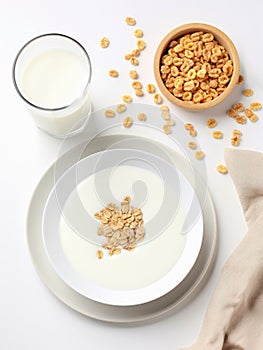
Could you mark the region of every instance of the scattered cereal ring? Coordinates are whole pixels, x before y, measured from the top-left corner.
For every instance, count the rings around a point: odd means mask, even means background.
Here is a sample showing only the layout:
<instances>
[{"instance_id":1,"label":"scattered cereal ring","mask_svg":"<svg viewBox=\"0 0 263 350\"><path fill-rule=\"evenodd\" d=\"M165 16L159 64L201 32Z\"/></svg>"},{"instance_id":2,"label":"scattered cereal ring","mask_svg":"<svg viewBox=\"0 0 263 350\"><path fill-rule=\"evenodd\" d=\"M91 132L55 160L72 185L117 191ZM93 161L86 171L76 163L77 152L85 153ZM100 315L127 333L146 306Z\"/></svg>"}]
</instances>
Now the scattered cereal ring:
<instances>
[{"instance_id":1,"label":"scattered cereal ring","mask_svg":"<svg viewBox=\"0 0 263 350\"><path fill-rule=\"evenodd\" d=\"M169 125L165 124L164 126L163 124L163 130L165 134L171 134L172 132L171 127Z\"/></svg>"},{"instance_id":2,"label":"scattered cereal ring","mask_svg":"<svg viewBox=\"0 0 263 350\"><path fill-rule=\"evenodd\" d=\"M254 110L252 111L257 111L262 109L262 104L259 102L252 102L250 105L250 109Z\"/></svg>"},{"instance_id":3,"label":"scattered cereal ring","mask_svg":"<svg viewBox=\"0 0 263 350\"><path fill-rule=\"evenodd\" d=\"M109 42L110 43L108 38L107 37L103 37L100 41L100 44L101 48L106 48L109 46Z\"/></svg>"},{"instance_id":4,"label":"scattered cereal ring","mask_svg":"<svg viewBox=\"0 0 263 350\"><path fill-rule=\"evenodd\" d=\"M110 74L108 75L115 78L119 76L119 74L117 70L111 69L113 70L109 70L108 74Z\"/></svg>"},{"instance_id":5,"label":"scattered cereal ring","mask_svg":"<svg viewBox=\"0 0 263 350\"><path fill-rule=\"evenodd\" d=\"M137 42L137 46L140 51L144 50L146 46L146 44L144 40L138 40Z\"/></svg>"},{"instance_id":6,"label":"scattered cereal ring","mask_svg":"<svg viewBox=\"0 0 263 350\"><path fill-rule=\"evenodd\" d=\"M189 131L194 129L193 125L190 123L185 123L184 128L185 126L185 129Z\"/></svg>"},{"instance_id":7,"label":"scattered cereal ring","mask_svg":"<svg viewBox=\"0 0 263 350\"><path fill-rule=\"evenodd\" d=\"M246 108L244 112L245 114L248 118L252 117L253 113L254 114L252 110L248 108Z\"/></svg>"},{"instance_id":8,"label":"scattered cereal ring","mask_svg":"<svg viewBox=\"0 0 263 350\"><path fill-rule=\"evenodd\" d=\"M132 84L132 86L135 90L138 89L142 89L142 83L138 81L134 81Z\"/></svg>"},{"instance_id":9,"label":"scattered cereal ring","mask_svg":"<svg viewBox=\"0 0 263 350\"><path fill-rule=\"evenodd\" d=\"M166 125L173 126L175 125L175 121L174 120L170 118L171 119L169 119L166 121Z\"/></svg>"},{"instance_id":10,"label":"scattered cereal ring","mask_svg":"<svg viewBox=\"0 0 263 350\"><path fill-rule=\"evenodd\" d=\"M163 105L160 107L161 111L170 111L169 107L167 105Z\"/></svg>"},{"instance_id":11,"label":"scattered cereal ring","mask_svg":"<svg viewBox=\"0 0 263 350\"><path fill-rule=\"evenodd\" d=\"M154 103L159 104L160 104L164 101L163 100L160 94L158 94L158 93L154 95Z\"/></svg>"},{"instance_id":12,"label":"scattered cereal ring","mask_svg":"<svg viewBox=\"0 0 263 350\"><path fill-rule=\"evenodd\" d=\"M115 115L115 111L114 111L110 109L106 109L104 113L105 117L110 118L114 117Z\"/></svg>"},{"instance_id":13,"label":"scattered cereal ring","mask_svg":"<svg viewBox=\"0 0 263 350\"><path fill-rule=\"evenodd\" d=\"M240 124L246 124L247 122L247 121L246 117L242 115L238 115L235 119L236 122Z\"/></svg>"},{"instance_id":14,"label":"scattered cereal ring","mask_svg":"<svg viewBox=\"0 0 263 350\"><path fill-rule=\"evenodd\" d=\"M161 113L162 118L167 121L170 120L170 111L168 110L162 110Z\"/></svg>"},{"instance_id":15,"label":"scattered cereal ring","mask_svg":"<svg viewBox=\"0 0 263 350\"><path fill-rule=\"evenodd\" d=\"M204 159L205 155L206 154L202 151L196 151L195 154L196 159L199 160L200 160Z\"/></svg>"},{"instance_id":16,"label":"scattered cereal ring","mask_svg":"<svg viewBox=\"0 0 263 350\"><path fill-rule=\"evenodd\" d=\"M123 126L126 128L130 128L132 126L133 122L133 121L132 117L128 116L123 120Z\"/></svg>"},{"instance_id":17,"label":"scattered cereal ring","mask_svg":"<svg viewBox=\"0 0 263 350\"><path fill-rule=\"evenodd\" d=\"M154 84L148 84L147 87L147 92L151 94L154 93L155 93L156 90Z\"/></svg>"},{"instance_id":18,"label":"scattered cereal ring","mask_svg":"<svg viewBox=\"0 0 263 350\"><path fill-rule=\"evenodd\" d=\"M138 74L136 70L130 70L129 74L131 79L135 79L133 80L138 79L139 75L138 77Z\"/></svg>"},{"instance_id":19,"label":"scattered cereal ring","mask_svg":"<svg viewBox=\"0 0 263 350\"><path fill-rule=\"evenodd\" d=\"M243 103L237 103L232 106L232 107L236 112L240 112L244 111L245 108L244 107Z\"/></svg>"},{"instance_id":20,"label":"scattered cereal ring","mask_svg":"<svg viewBox=\"0 0 263 350\"><path fill-rule=\"evenodd\" d=\"M97 250L96 254L98 259L102 259L103 257L103 251L101 250Z\"/></svg>"},{"instance_id":21,"label":"scattered cereal ring","mask_svg":"<svg viewBox=\"0 0 263 350\"><path fill-rule=\"evenodd\" d=\"M142 38L143 36L143 31L140 29L135 29L134 32L134 36L137 38Z\"/></svg>"},{"instance_id":22,"label":"scattered cereal ring","mask_svg":"<svg viewBox=\"0 0 263 350\"><path fill-rule=\"evenodd\" d=\"M136 24L136 20L132 17L126 17L125 20L126 24L128 24L130 26L134 26Z\"/></svg>"},{"instance_id":23,"label":"scattered cereal ring","mask_svg":"<svg viewBox=\"0 0 263 350\"><path fill-rule=\"evenodd\" d=\"M195 137L197 136L197 130L193 129L192 128L189 132L190 136Z\"/></svg>"},{"instance_id":24,"label":"scattered cereal ring","mask_svg":"<svg viewBox=\"0 0 263 350\"><path fill-rule=\"evenodd\" d=\"M126 110L127 109L125 104L118 104L116 107L116 112L119 114L125 112Z\"/></svg>"},{"instance_id":25,"label":"scattered cereal ring","mask_svg":"<svg viewBox=\"0 0 263 350\"><path fill-rule=\"evenodd\" d=\"M248 119L252 122L256 122L258 120L258 116L257 115L253 113L253 115Z\"/></svg>"},{"instance_id":26,"label":"scattered cereal ring","mask_svg":"<svg viewBox=\"0 0 263 350\"><path fill-rule=\"evenodd\" d=\"M206 125L210 128L214 128L217 124L217 123L216 119L212 118L211 118L207 120Z\"/></svg>"},{"instance_id":27,"label":"scattered cereal ring","mask_svg":"<svg viewBox=\"0 0 263 350\"><path fill-rule=\"evenodd\" d=\"M132 101L132 97L129 95L124 95L123 94L122 99L125 103L131 103Z\"/></svg>"},{"instance_id":28,"label":"scattered cereal ring","mask_svg":"<svg viewBox=\"0 0 263 350\"><path fill-rule=\"evenodd\" d=\"M139 113L137 116L138 120L142 121L146 121L147 118L145 114L143 113Z\"/></svg>"},{"instance_id":29,"label":"scattered cereal ring","mask_svg":"<svg viewBox=\"0 0 263 350\"><path fill-rule=\"evenodd\" d=\"M138 49L134 49L133 51L132 49L131 56L134 57L138 57L140 54L140 50Z\"/></svg>"},{"instance_id":30,"label":"scattered cereal ring","mask_svg":"<svg viewBox=\"0 0 263 350\"><path fill-rule=\"evenodd\" d=\"M242 84L244 81L244 77L241 75L239 75L239 78L237 84Z\"/></svg>"},{"instance_id":31,"label":"scattered cereal ring","mask_svg":"<svg viewBox=\"0 0 263 350\"><path fill-rule=\"evenodd\" d=\"M132 54L130 52L129 54L125 54L124 58L126 59L124 60L130 60L132 58Z\"/></svg>"},{"instance_id":32,"label":"scattered cereal ring","mask_svg":"<svg viewBox=\"0 0 263 350\"><path fill-rule=\"evenodd\" d=\"M218 164L220 165L217 165L217 171L221 174L227 174L228 172L228 170L226 166L222 164Z\"/></svg>"},{"instance_id":33,"label":"scattered cereal ring","mask_svg":"<svg viewBox=\"0 0 263 350\"><path fill-rule=\"evenodd\" d=\"M255 92L251 89L247 89L243 90L243 95L247 97L251 97L254 93Z\"/></svg>"},{"instance_id":34,"label":"scattered cereal ring","mask_svg":"<svg viewBox=\"0 0 263 350\"><path fill-rule=\"evenodd\" d=\"M232 108L228 110L227 113L229 117L234 118L237 116L237 111L234 109Z\"/></svg>"},{"instance_id":35,"label":"scattered cereal ring","mask_svg":"<svg viewBox=\"0 0 263 350\"><path fill-rule=\"evenodd\" d=\"M141 89L136 89L135 91L135 95L138 97L140 97L144 96L143 90Z\"/></svg>"},{"instance_id":36,"label":"scattered cereal ring","mask_svg":"<svg viewBox=\"0 0 263 350\"><path fill-rule=\"evenodd\" d=\"M213 138L218 139L222 139L223 138L223 134L222 131L215 131L212 133L213 137Z\"/></svg>"},{"instance_id":37,"label":"scattered cereal ring","mask_svg":"<svg viewBox=\"0 0 263 350\"><path fill-rule=\"evenodd\" d=\"M131 64L135 66L139 65L139 60L137 58L133 57L131 57L129 61L130 61Z\"/></svg>"},{"instance_id":38,"label":"scattered cereal ring","mask_svg":"<svg viewBox=\"0 0 263 350\"><path fill-rule=\"evenodd\" d=\"M188 145L189 148L193 150L194 150L198 147L197 146L195 142L189 142Z\"/></svg>"}]
</instances>

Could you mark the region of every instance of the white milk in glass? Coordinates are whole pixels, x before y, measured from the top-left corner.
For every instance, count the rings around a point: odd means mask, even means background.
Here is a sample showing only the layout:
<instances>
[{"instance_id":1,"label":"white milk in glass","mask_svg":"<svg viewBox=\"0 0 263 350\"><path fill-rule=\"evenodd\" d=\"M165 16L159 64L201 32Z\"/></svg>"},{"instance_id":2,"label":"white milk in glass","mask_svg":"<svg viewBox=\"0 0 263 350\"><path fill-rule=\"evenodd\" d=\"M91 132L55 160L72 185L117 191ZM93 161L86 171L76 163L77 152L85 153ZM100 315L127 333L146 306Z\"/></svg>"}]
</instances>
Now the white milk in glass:
<instances>
[{"instance_id":1,"label":"white milk in glass","mask_svg":"<svg viewBox=\"0 0 263 350\"><path fill-rule=\"evenodd\" d=\"M13 67L13 79L16 90L29 109L37 126L52 135L61 138L78 133L83 130L91 110L91 105L89 97L89 89L92 69L89 56L84 47L74 39L64 34L56 34L52 33L41 35L30 40L22 47L15 59Z\"/></svg>"},{"instance_id":2,"label":"white milk in glass","mask_svg":"<svg viewBox=\"0 0 263 350\"><path fill-rule=\"evenodd\" d=\"M33 116L37 125L46 131L59 137L73 131L77 124L90 110L90 101L86 90L87 88L88 78L90 74L88 67L79 56L71 52L64 50L58 50L54 49L45 52L37 56L30 61L27 66L22 77L21 86L23 96L32 104L40 108L39 111L33 108Z\"/></svg>"},{"instance_id":3,"label":"white milk in glass","mask_svg":"<svg viewBox=\"0 0 263 350\"><path fill-rule=\"evenodd\" d=\"M24 96L26 98L35 105L44 108L54 109L69 105L79 97L85 89L86 81L86 67L78 58L75 54L62 50L51 50L38 56L31 61L25 71L23 76L22 85Z\"/></svg>"}]
</instances>

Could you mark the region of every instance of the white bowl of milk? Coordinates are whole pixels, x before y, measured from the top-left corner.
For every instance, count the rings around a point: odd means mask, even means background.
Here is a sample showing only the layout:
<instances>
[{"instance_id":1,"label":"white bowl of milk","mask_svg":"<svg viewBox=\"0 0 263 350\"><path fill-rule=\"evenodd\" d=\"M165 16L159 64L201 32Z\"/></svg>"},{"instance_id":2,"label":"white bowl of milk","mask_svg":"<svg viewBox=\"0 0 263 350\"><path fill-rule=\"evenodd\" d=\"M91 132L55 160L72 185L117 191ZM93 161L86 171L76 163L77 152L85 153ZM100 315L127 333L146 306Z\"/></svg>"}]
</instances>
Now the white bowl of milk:
<instances>
[{"instance_id":1,"label":"white bowl of milk","mask_svg":"<svg viewBox=\"0 0 263 350\"><path fill-rule=\"evenodd\" d=\"M88 117L91 111L91 106L89 89L91 77L91 64L88 54L82 45L75 40L65 35L59 34L44 34L33 39L26 43L19 52L15 60L13 68L13 79L16 90L25 102L31 113L37 126L41 129L54 136L61 138L78 133L85 127Z\"/></svg>"},{"instance_id":2,"label":"white bowl of milk","mask_svg":"<svg viewBox=\"0 0 263 350\"><path fill-rule=\"evenodd\" d=\"M48 197L42 217L42 236L46 253L52 266L59 276L73 289L85 297L104 304L119 306L130 306L142 304L158 299L178 286L193 268L200 251L203 240L203 220L201 206L193 188L183 174L174 166L160 158L149 153L132 149L110 149L87 156L73 165L59 178ZM123 249L120 255L110 256L104 251L103 259L98 259L96 251L102 249L103 239L97 234L98 224L93 215L106 203L120 201L126 193L132 198L132 203L142 209L146 234L144 239L131 253Z\"/></svg>"}]
</instances>

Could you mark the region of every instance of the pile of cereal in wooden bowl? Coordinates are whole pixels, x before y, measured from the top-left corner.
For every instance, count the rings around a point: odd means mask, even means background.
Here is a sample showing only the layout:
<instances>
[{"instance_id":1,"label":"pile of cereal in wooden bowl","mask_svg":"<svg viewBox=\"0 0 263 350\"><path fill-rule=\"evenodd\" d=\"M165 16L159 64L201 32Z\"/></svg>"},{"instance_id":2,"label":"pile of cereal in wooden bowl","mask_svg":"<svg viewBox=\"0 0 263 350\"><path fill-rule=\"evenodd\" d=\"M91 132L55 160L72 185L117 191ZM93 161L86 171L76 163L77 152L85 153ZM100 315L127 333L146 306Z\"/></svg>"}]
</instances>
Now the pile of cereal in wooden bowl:
<instances>
[{"instance_id":1,"label":"pile of cereal in wooden bowl","mask_svg":"<svg viewBox=\"0 0 263 350\"><path fill-rule=\"evenodd\" d=\"M237 51L234 45L227 35L215 27L206 24L196 23L183 25L173 30L162 40L157 49L154 61L154 71L156 80L160 90L171 102L183 108L191 110L200 110L214 106L224 100L231 92L238 81L239 77L239 59Z\"/></svg>"}]
</instances>

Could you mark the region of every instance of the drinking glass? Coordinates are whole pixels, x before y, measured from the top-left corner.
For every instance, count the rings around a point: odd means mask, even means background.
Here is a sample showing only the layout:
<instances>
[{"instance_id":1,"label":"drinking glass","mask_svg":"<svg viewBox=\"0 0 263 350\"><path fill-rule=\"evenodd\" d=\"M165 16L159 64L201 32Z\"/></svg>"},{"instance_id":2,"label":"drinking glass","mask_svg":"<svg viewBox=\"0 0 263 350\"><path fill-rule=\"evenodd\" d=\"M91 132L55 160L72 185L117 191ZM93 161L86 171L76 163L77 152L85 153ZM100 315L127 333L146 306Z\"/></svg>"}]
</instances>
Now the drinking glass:
<instances>
[{"instance_id":1,"label":"drinking glass","mask_svg":"<svg viewBox=\"0 0 263 350\"><path fill-rule=\"evenodd\" d=\"M37 127L54 136L60 138L77 134L83 130L86 124L91 111L90 91L91 69L91 65L89 56L85 49L79 42L72 38L62 34L53 33L41 35L32 39L24 45L16 56L13 67L13 82L18 93L25 103L32 115Z\"/></svg>"}]
</instances>

